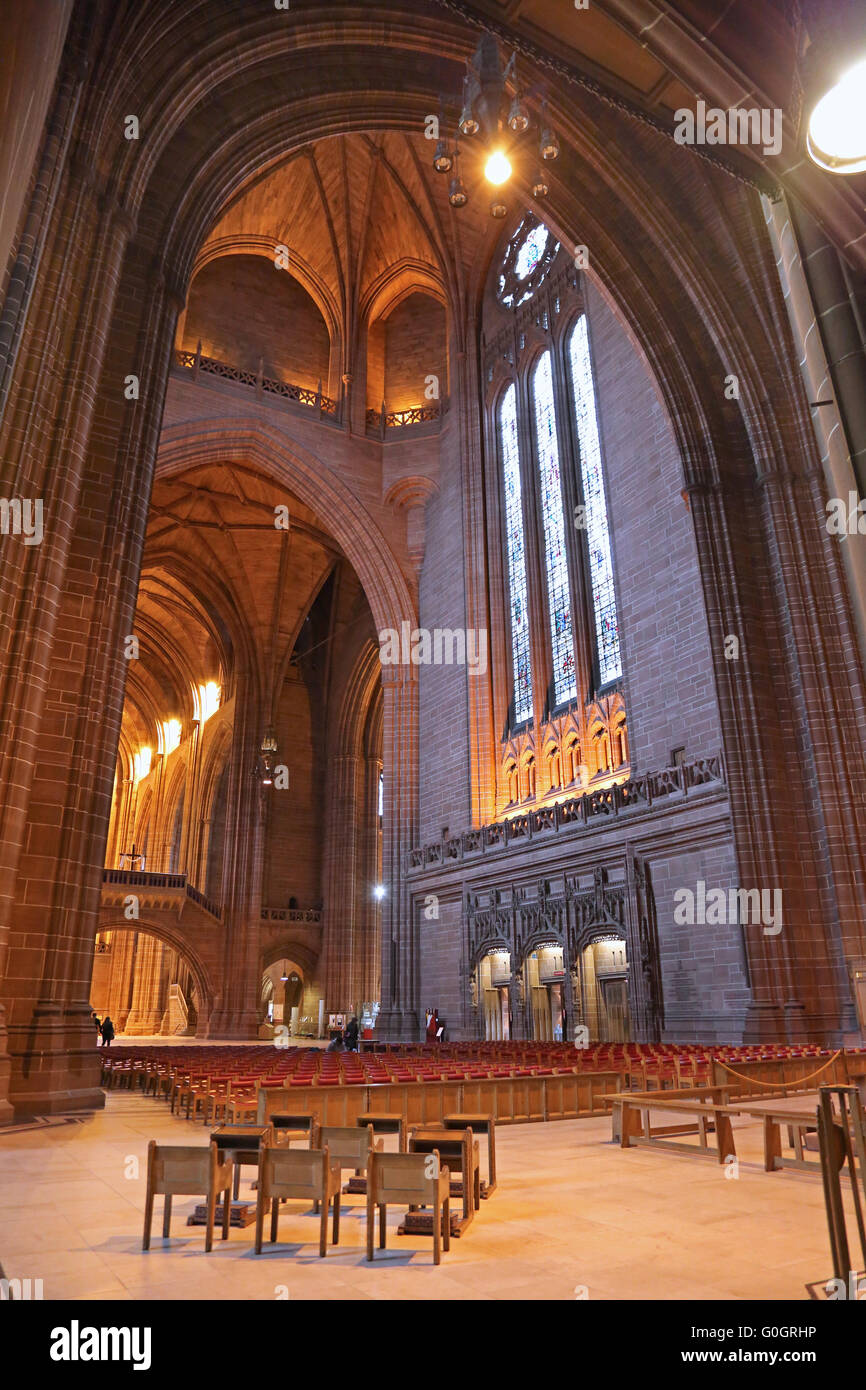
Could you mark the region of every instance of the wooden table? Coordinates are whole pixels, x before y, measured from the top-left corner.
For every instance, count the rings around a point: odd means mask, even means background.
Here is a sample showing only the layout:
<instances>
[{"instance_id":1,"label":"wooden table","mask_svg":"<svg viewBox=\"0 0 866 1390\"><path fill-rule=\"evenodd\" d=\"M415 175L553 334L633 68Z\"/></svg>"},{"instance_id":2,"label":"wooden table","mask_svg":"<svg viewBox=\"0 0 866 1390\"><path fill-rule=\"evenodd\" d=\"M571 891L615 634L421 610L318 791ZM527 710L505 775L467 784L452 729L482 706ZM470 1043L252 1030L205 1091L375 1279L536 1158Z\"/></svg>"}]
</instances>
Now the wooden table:
<instances>
[{"instance_id":1,"label":"wooden table","mask_svg":"<svg viewBox=\"0 0 866 1390\"><path fill-rule=\"evenodd\" d=\"M265 1125L222 1125L211 1131L211 1140L216 1142L220 1153L230 1155L234 1163L234 1178L233 1199L238 1201L239 1193L240 1169L242 1165L258 1167L260 1147L273 1141L272 1125L269 1123Z\"/></svg>"},{"instance_id":2,"label":"wooden table","mask_svg":"<svg viewBox=\"0 0 866 1390\"><path fill-rule=\"evenodd\" d=\"M444 1115L444 1126L450 1130L470 1128L477 1135L486 1134L488 1153L488 1182L481 1196L488 1197L496 1187L495 1130L495 1117L491 1114L462 1112Z\"/></svg>"},{"instance_id":3,"label":"wooden table","mask_svg":"<svg viewBox=\"0 0 866 1390\"><path fill-rule=\"evenodd\" d=\"M407 1127L405 1115L401 1112L369 1111L357 1116L356 1122L359 1127L371 1125L373 1129L374 1135L397 1134L399 1142L399 1152L407 1152Z\"/></svg>"}]
</instances>

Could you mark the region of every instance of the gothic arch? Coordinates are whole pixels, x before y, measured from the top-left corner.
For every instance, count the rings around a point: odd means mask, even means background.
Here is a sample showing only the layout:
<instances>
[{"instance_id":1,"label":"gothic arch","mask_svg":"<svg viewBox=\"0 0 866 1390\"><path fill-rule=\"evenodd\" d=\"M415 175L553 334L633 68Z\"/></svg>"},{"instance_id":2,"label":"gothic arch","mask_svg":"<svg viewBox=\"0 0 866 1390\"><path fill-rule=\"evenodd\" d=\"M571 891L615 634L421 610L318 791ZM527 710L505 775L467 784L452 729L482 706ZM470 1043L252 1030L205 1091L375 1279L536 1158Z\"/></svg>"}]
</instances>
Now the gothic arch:
<instances>
[{"instance_id":1,"label":"gothic arch","mask_svg":"<svg viewBox=\"0 0 866 1390\"><path fill-rule=\"evenodd\" d=\"M202 1025L206 1024L214 1006L215 994L213 974L180 925L173 927L154 919L145 911L138 920L132 921L111 919L100 923L100 932L129 932L152 936L179 954L189 967L195 981L199 1000L199 1034L203 1034Z\"/></svg>"},{"instance_id":2,"label":"gothic arch","mask_svg":"<svg viewBox=\"0 0 866 1390\"><path fill-rule=\"evenodd\" d=\"M322 277L303 257L300 252L293 248L288 271L306 291L321 313L327 327L330 339L332 356L336 353L339 361L342 340L340 310L329 287ZM196 258L190 276L190 285L202 269L215 260L236 255L256 255L266 258L273 264L275 247L273 239L250 234L237 233L217 240L210 240L204 244Z\"/></svg>"},{"instance_id":3,"label":"gothic arch","mask_svg":"<svg viewBox=\"0 0 866 1390\"><path fill-rule=\"evenodd\" d=\"M276 429L257 420L229 419L170 426L163 431L157 463L157 477L173 477L195 464L223 462L253 462L266 475L276 478L317 514L324 514L333 525L334 536L345 552L365 591L377 630L389 627L399 630L401 620L415 621L416 605L397 560L374 516L362 506L353 492L323 460Z\"/></svg>"},{"instance_id":4,"label":"gothic arch","mask_svg":"<svg viewBox=\"0 0 866 1390\"><path fill-rule=\"evenodd\" d=\"M301 972L306 982L313 976L317 964L318 956L314 950L290 935L263 947L260 953L260 964L262 973L272 965L283 960L295 965Z\"/></svg>"},{"instance_id":5,"label":"gothic arch","mask_svg":"<svg viewBox=\"0 0 866 1390\"><path fill-rule=\"evenodd\" d=\"M367 289L359 307L362 322L369 324L386 317L404 300L414 293L423 293L448 309L448 298L441 272L421 262L405 258L392 264L377 277Z\"/></svg>"},{"instance_id":6,"label":"gothic arch","mask_svg":"<svg viewBox=\"0 0 866 1390\"><path fill-rule=\"evenodd\" d=\"M515 954L513 944L500 934L491 934L484 938L473 950L470 960L470 969L475 970L483 958L494 952L505 952L512 958Z\"/></svg>"}]
</instances>

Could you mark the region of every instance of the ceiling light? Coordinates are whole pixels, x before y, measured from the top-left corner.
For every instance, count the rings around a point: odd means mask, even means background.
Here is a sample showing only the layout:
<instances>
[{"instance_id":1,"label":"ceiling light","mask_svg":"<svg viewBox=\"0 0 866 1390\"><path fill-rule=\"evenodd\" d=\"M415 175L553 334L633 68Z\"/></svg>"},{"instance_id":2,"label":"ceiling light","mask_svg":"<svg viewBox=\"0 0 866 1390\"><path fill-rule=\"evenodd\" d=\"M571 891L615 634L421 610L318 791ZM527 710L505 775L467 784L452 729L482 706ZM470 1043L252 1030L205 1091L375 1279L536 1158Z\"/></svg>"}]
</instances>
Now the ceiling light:
<instances>
[{"instance_id":1,"label":"ceiling light","mask_svg":"<svg viewBox=\"0 0 866 1390\"><path fill-rule=\"evenodd\" d=\"M812 110L807 129L807 149L812 160L821 167L833 173L852 174L866 171L866 57L853 65L842 76L820 99Z\"/></svg>"},{"instance_id":2,"label":"ceiling light","mask_svg":"<svg viewBox=\"0 0 866 1390\"><path fill-rule=\"evenodd\" d=\"M460 132L465 136L472 136L478 133L480 127L478 121L472 111L471 106L467 104L462 111L459 123Z\"/></svg>"},{"instance_id":3,"label":"ceiling light","mask_svg":"<svg viewBox=\"0 0 866 1390\"><path fill-rule=\"evenodd\" d=\"M465 206L468 196L462 180L458 173L452 178L449 185L449 201L452 207L459 208Z\"/></svg>"},{"instance_id":4,"label":"ceiling light","mask_svg":"<svg viewBox=\"0 0 866 1390\"><path fill-rule=\"evenodd\" d=\"M490 155L485 166L485 176L489 182L495 185L500 185L507 181L512 172L512 165L502 150L495 150Z\"/></svg>"},{"instance_id":5,"label":"ceiling light","mask_svg":"<svg viewBox=\"0 0 866 1390\"><path fill-rule=\"evenodd\" d=\"M515 95L510 108L507 119L508 126L514 133L519 134L525 132L529 125L529 117L520 100L519 96Z\"/></svg>"},{"instance_id":6,"label":"ceiling light","mask_svg":"<svg viewBox=\"0 0 866 1390\"><path fill-rule=\"evenodd\" d=\"M447 173L451 171L453 163L453 159L447 147L445 140L441 139L437 143L433 160L433 166L436 171L440 173Z\"/></svg>"},{"instance_id":7,"label":"ceiling light","mask_svg":"<svg viewBox=\"0 0 866 1390\"><path fill-rule=\"evenodd\" d=\"M508 207L501 199L494 198L490 205L490 213L493 218L497 220L502 220L508 215Z\"/></svg>"},{"instance_id":8,"label":"ceiling light","mask_svg":"<svg viewBox=\"0 0 866 1390\"><path fill-rule=\"evenodd\" d=\"M549 128L545 128L542 133L540 142L539 151L542 159L548 161L556 159L559 153L559 142L557 136Z\"/></svg>"},{"instance_id":9,"label":"ceiling light","mask_svg":"<svg viewBox=\"0 0 866 1390\"><path fill-rule=\"evenodd\" d=\"M532 194L534 198L542 198L548 196L550 187L549 181L545 173L539 169L534 176L532 184Z\"/></svg>"}]
</instances>

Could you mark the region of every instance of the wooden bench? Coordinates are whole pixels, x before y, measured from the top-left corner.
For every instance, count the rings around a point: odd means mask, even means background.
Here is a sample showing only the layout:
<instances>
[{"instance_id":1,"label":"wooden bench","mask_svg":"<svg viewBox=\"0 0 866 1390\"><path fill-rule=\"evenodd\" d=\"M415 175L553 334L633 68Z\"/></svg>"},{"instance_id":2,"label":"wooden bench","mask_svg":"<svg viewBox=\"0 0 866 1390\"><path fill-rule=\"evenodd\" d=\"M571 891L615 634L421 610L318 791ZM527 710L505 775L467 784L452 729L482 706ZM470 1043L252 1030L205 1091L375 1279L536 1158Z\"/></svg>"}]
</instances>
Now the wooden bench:
<instances>
[{"instance_id":1,"label":"wooden bench","mask_svg":"<svg viewBox=\"0 0 866 1390\"><path fill-rule=\"evenodd\" d=\"M804 1135L810 1131L817 1133L818 1125L817 1112L796 1112L782 1108L751 1108L743 1106L739 1112L752 1118L761 1119L763 1126L764 1161L765 1172L777 1171L787 1167L816 1172L821 1172L820 1159L812 1161L803 1158ZM782 1125L788 1127L789 1146L794 1149L794 1158L786 1157L782 1151Z\"/></svg>"},{"instance_id":2,"label":"wooden bench","mask_svg":"<svg viewBox=\"0 0 866 1390\"><path fill-rule=\"evenodd\" d=\"M694 1101L711 1102L717 1105L726 1105L730 1103L730 1088L726 1086L713 1086L711 1087L689 1087L661 1092L657 1090L644 1091L622 1091L600 1097L604 1104L611 1106L612 1126L612 1140L619 1141L622 1136L622 1102L626 1100L631 1101L659 1101L657 1108L662 1108L662 1102L667 1103L673 1101ZM670 1132L674 1133L679 1126L670 1126ZM680 1132L689 1132L688 1123Z\"/></svg>"},{"instance_id":3,"label":"wooden bench","mask_svg":"<svg viewBox=\"0 0 866 1390\"><path fill-rule=\"evenodd\" d=\"M738 1109L709 1099L669 1100L663 1091L635 1096L624 1093L619 1098L621 1109L621 1147L645 1146L715 1158L721 1164L736 1154L730 1115L739 1113ZM650 1112L654 1110L676 1114L679 1118L677 1124L651 1127ZM697 1134L699 1145L676 1142L670 1135ZM710 1132L715 1134L715 1147L711 1146L708 1139Z\"/></svg>"}]
</instances>

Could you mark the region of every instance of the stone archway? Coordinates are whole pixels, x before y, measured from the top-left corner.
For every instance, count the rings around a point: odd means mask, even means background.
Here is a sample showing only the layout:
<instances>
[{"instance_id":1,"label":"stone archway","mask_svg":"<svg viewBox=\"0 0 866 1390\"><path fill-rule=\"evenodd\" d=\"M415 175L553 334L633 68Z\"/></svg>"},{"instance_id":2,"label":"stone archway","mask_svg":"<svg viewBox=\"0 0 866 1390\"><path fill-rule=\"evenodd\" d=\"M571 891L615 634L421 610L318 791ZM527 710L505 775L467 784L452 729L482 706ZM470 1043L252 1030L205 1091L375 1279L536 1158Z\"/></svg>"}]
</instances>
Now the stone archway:
<instances>
[{"instance_id":1,"label":"stone archway","mask_svg":"<svg viewBox=\"0 0 866 1390\"><path fill-rule=\"evenodd\" d=\"M135 922L108 918L101 924L99 936L117 938L126 959L120 962L119 976L126 975L128 984L119 979L114 986L114 998L109 997L109 1005L118 1012L118 1032L124 1031L132 1019L131 1034L162 1032L165 1015L173 1011L170 993L172 981L160 978L161 962L154 958L153 943L157 943L176 955L190 974L195 985L194 1024L196 1036L207 1036L209 1020L215 1003L213 964L209 965L181 927L156 920L153 915L145 913ZM184 998L177 1003L181 1011L194 1001ZM116 991L128 988L128 996L123 1000ZM137 951L143 951L142 959L138 959ZM134 962L130 948L137 953Z\"/></svg>"}]
</instances>

